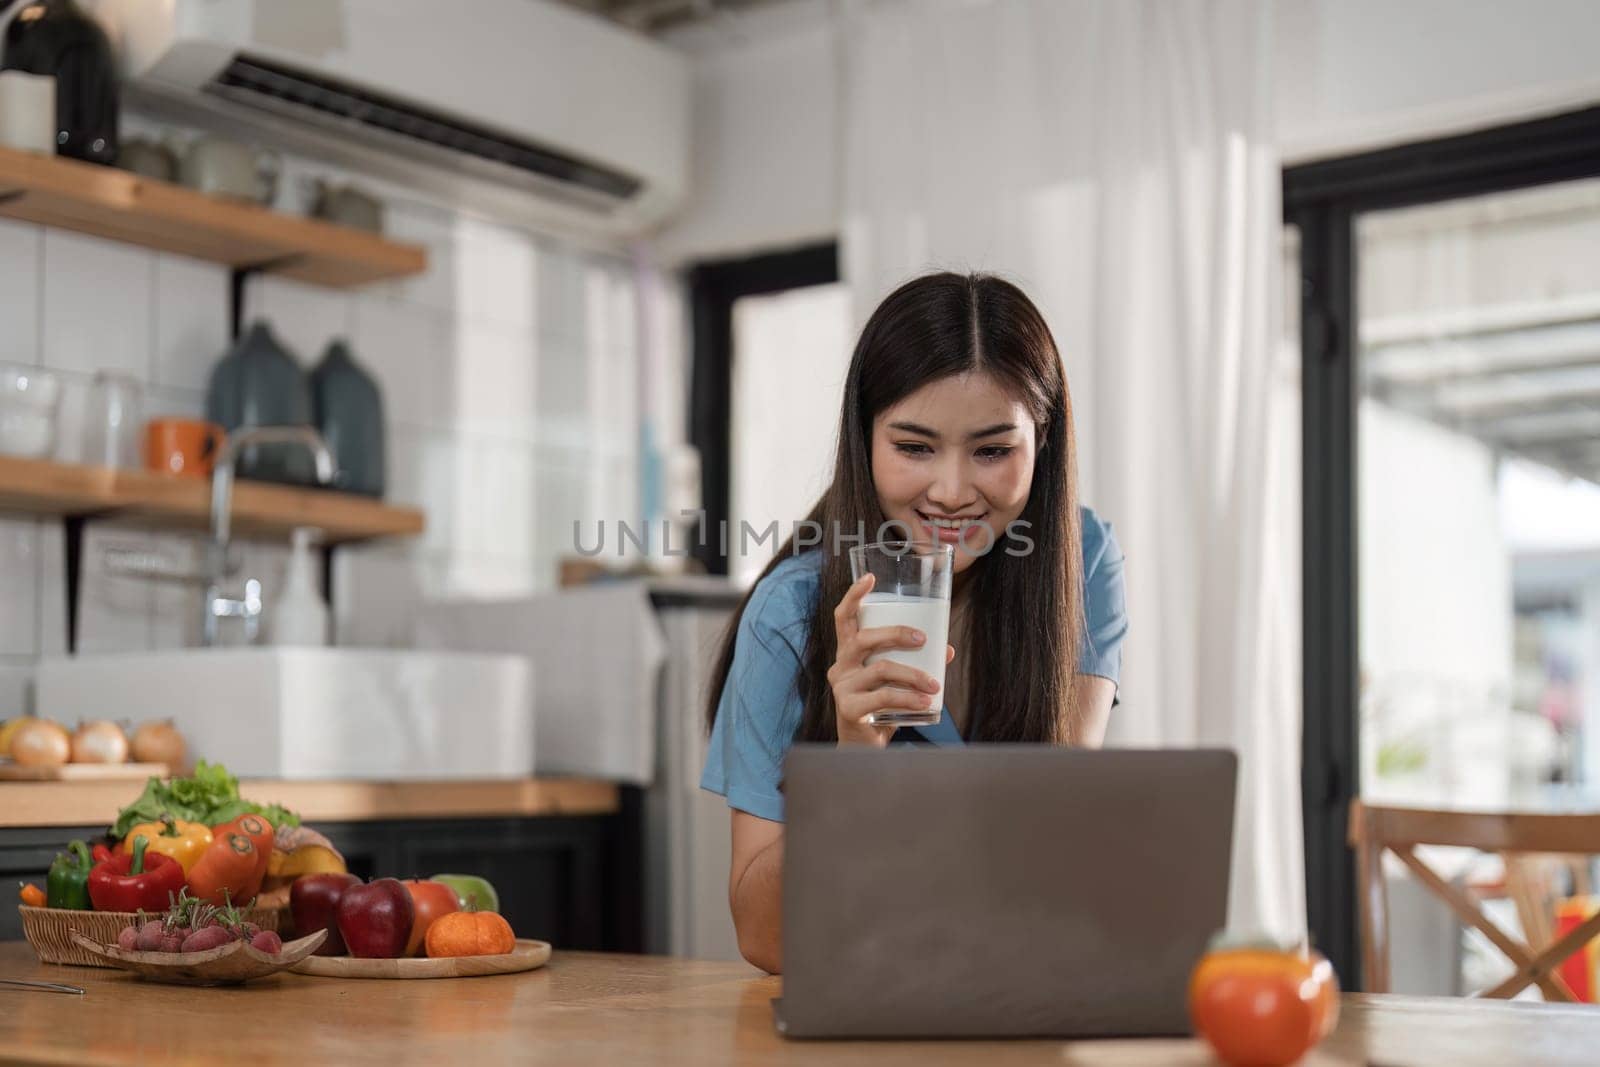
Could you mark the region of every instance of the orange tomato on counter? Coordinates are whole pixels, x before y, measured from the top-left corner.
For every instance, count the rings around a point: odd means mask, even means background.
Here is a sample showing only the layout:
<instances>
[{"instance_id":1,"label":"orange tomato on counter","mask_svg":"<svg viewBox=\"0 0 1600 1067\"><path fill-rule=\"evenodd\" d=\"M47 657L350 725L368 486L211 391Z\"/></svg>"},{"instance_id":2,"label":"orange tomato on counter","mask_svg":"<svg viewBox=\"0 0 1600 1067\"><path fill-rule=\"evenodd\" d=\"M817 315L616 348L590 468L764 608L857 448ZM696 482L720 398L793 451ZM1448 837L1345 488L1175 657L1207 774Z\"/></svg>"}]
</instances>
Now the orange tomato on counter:
<instances>
[{"instance_id":1,"label":"orange tomato on counter","mask_svg":"<svg viewBox=\"0 0 1600 1067\"><path fill-rule=\"evenodd\" d=\"M1230 1067L1284 1067L1297 1061L1331 1032L1337 1023L1339 984L1330 963L1321 955L1302 946L1290 947L1258 943L1213 947L1196 966L1189 985L1189 1009L1195 1029Z\"/></svg>"}]
</instances>

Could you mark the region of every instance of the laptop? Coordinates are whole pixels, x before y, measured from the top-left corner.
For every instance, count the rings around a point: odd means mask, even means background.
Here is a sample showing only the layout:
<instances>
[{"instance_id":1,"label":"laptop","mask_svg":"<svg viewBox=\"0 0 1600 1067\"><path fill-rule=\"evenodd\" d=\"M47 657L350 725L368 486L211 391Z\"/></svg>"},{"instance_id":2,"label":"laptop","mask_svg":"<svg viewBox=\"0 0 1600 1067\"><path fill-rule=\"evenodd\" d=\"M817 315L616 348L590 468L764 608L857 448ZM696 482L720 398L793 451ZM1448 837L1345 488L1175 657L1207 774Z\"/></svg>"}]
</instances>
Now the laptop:
<instances>
[{"instance_id":1,"label":"laptop","mask_svg":"<svg viewBox=\"0 0 1600 1067\"><path fill-rule=\"evenodd\" d=\"M1236 773L1234 753L1214 750L1084 751L1035 745L911 746L878 751L797 744L785 767L786 823L783 880L783 995L773 1003L778 1031L793 1038L933 1038L1148 1036L1187 1034L1186 990L1190 971L1226 918Z\"/></svg>"}]
</instances>

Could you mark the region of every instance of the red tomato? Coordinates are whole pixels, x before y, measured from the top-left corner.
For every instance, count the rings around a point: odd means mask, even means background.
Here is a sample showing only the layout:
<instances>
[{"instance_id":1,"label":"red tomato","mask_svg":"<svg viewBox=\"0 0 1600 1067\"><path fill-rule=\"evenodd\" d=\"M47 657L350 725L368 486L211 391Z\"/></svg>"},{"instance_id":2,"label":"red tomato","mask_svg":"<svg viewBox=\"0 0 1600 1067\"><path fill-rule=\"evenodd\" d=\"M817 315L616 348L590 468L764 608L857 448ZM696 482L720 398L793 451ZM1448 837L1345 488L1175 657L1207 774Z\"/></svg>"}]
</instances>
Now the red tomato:
<instances>
[{"instance_id":1,"label":"red tomato","mask_svg":"<svg viewBox=\"0 0 1600 1067\"><path fill-rule=\"evenodd\" d=\"M1286 949L1259 945L1213 950L1201 959L1190 979L1189 1004L1192 1023L1221 1059L1234 1067L1284 1067L1297 1061L1335 1029L1338 1012L1338 984L1330 964L1320 954L1301 948Z\"/></svg>"},{"instance_id":2,"label":"red tomato","mask_svg":"<svg viewBox=\"0 0 1600 1067\"><path fill-rule=\"evenodd\" d=\"M406 945L405 956L421 955L427 930L434 920L442 915L458 911L459 905L455 891L442 883L425 880L412 879L401 882L412 897L414 908L413 926Z\"/></svg>"}]
</instances>

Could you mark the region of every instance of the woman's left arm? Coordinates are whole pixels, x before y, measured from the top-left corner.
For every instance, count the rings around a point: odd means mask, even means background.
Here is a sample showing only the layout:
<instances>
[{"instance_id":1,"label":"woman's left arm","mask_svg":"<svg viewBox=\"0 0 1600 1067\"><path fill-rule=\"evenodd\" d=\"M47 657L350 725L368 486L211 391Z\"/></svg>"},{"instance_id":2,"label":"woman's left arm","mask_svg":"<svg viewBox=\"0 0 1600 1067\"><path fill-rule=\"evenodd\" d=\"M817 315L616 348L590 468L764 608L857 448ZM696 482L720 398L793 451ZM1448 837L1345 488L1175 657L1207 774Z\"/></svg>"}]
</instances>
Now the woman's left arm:
<instances>
[{"instance_id":1,"label":"woman's left arm","mask_svg":"<svg viewBox=\"0 0 1600 1067\"><path fill-rule=\"evenodd\" d=\"M1074 696L1074 744L1079 747L1099 748L1104 741L1121 674L1121 648L1128 629L1124 580L1124 556L1109 526L1087 509L1083 509L1084 574L1085 588L1085 632Z\"/></svg>"},{"instance_id":2,"label":"woman's left arm","mask_svg":"<svg viewBox=\"0 0 1600 1067\"><path fill-rule=\"evenodd\" d=\"M1103 743L1117 689L1116 683L1110 679L1094 675L1079 675L1076 693L1076 706L1074 710L1074 720L1077 726L1075 746L1087 748L1099 748Z\"/></svg>"}]
</instances>

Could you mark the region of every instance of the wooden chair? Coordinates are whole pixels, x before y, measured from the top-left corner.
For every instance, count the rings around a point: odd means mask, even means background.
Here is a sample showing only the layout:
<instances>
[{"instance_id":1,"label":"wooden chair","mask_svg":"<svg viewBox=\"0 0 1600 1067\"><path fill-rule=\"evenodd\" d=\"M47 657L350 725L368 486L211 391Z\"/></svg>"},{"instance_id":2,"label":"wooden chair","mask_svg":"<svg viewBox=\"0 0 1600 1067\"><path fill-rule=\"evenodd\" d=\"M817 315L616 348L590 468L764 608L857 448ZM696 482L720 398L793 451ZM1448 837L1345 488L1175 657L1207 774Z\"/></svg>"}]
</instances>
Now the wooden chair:
<instances>
[{"instance_id":1,"label":"wooden chair","mask_svg":"<svg viewBox=\"0 0 1600 1067\"><path fill-rule=\"evenodd\" d=\"M1537 984L1547 1000L1571 1002L1578 1000L1555 968L1600 933L1600 913L1593 916L1553 943L1548 943L1551 927L1548 920L1531 920L1530 939L1544 946L1540 952L1508 935L1482 912L1477 901L1415 856L1417 845L1453 846L1506 854L1509 887L1522 910L1530 907L1529 869L1519 861L1531 854L1600 855L1600 814L1557 815L1447 811L1371 806L1354 801L1350 810L1349 843L1356 852L1361 911L1362 958L1367 992L1389 992L1389 914L1382 862L1383 852L1391 852L1463 922L1481 932L1518 967L1513 976L1482 995L1492 998L1511 998L1530 984Z\"/></svg>"}]
</instances>

